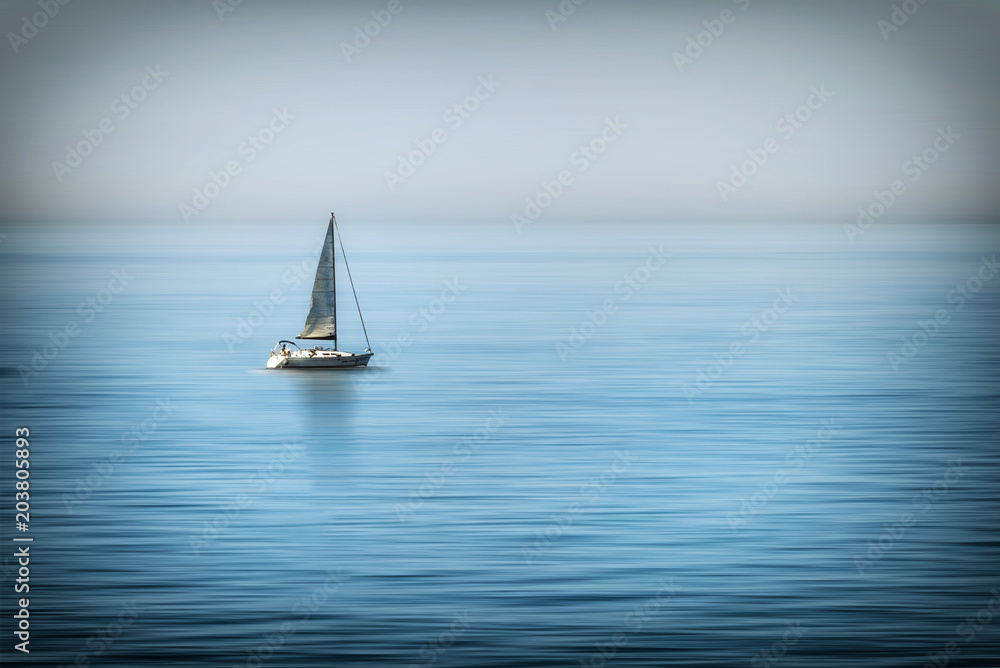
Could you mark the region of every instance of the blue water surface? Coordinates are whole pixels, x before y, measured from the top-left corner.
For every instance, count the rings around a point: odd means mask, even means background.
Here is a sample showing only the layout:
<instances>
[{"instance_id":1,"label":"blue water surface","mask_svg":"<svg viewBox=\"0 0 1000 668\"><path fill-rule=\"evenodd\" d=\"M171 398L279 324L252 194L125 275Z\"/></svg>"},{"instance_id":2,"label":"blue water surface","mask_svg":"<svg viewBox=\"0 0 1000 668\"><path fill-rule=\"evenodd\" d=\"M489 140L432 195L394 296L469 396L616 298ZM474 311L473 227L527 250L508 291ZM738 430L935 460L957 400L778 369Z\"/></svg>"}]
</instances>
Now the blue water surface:
<instances>
[{"instance_id":1,"label":"blue water surface","mask_svg":"<svg viewBox=\"0 0 1000 668\"><path fill-rule=\"evenodd\" d=\"M59 253L37 246L3 255L3 439L10 451L15 426L31 429L31 654L14 652L11 614L4 614L4 659L27 665L272 666L922 666L944 652L950 666L1000 666L1000 457L998 453L1000 276L976 284L990 250L675 251L662 261L644 243L625 249L495 251L462 241L382 252L368 247L349 257L376 357L369 369L333 372L265 371L270 346L297 333L308 308L310 243L248 254L224 247L148 246L138 240ZM341 348L361 352L366 344L349 292L341 293ZM12 559L3 569L4 610L14 610ZM3 542L14 546L13 503L3 503ZM13 487L13 456L7 452L2 479Z\"/></svg>"}]
</instances>

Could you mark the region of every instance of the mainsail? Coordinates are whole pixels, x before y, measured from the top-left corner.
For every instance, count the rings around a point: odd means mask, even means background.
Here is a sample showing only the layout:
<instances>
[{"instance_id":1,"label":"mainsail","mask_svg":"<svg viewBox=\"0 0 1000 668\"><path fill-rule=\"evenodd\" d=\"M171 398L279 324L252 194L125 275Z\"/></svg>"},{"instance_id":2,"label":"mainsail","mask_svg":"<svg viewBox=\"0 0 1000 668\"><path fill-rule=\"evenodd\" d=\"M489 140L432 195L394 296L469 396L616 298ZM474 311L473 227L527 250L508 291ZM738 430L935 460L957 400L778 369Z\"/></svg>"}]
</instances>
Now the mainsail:
<instances>
[{"instance_id":1,"label":"mainsail","mask_svg":"<svg viewBox=\"0 0 1000 668\"><path fill-rule=\"evenodd\" d=\"M335 219L332 214L316 273L309 311L302 333L295 338L302 339L336 340L336 288L334 257L334 231Z\"/></svg>"}]
</instances>

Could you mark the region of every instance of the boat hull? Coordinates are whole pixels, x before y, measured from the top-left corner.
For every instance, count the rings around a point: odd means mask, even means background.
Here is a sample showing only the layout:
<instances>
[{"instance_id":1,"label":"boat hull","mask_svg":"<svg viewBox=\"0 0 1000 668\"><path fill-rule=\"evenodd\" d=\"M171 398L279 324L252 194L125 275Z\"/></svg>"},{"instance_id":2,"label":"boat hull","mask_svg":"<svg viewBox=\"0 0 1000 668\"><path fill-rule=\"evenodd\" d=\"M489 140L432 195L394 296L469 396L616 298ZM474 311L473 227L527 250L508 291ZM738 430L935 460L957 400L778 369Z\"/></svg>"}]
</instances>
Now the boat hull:
<instances>
[{"instance_id":1,"label":"boat hull","mask_svg":"<svg viewBox=\"0 0 1000 668\"><path fill-rule=\"evenodd\" d=\"M276 355L270 358L267 366L271 369L337 369L363 367L367 366L374 353L353 354L347 353L329 354L329 351L321 351L310 356L297 354L286 356Z\"/></svg>"}]
</instances>

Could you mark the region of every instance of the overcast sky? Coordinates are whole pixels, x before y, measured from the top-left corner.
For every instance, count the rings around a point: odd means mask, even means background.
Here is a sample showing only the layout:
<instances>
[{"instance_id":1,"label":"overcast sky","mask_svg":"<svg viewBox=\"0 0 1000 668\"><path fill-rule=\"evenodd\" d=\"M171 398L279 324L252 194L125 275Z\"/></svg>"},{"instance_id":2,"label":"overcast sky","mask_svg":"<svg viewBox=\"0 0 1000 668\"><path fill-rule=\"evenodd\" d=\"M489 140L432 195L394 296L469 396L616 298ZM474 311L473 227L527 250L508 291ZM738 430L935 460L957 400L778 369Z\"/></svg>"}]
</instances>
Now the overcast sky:
<instances>
[{"instance_id":1,"label":"overcast sky","mask_svg":"<svg viewBox=\"0 0 1000 668\"><path fill-rule=\"evenodd\" d=\"M397 221L469 220L498 222L531 213L526 197L541 203L548 220L851 220L897 179L902 186L884 219L983 220L1000 214L1000 10L997 2L907 2L914 14L891 16L899 0L659 2L588 0L564 17L558 0L457 1L275 2L247 0L223 13L226 0L70 2L49 18L36 0L7 0L0 11L3 34L2 214L6 220L155 221L209 225L217 221L322 219L331 208L357 219ZM745 181L732 172L754 154L763 165L744 165ZM920 167L906 161L925 152L936 162ZM81 144L96 143L88 156L66 156ZM401 170L400 155L420 165ZM357 39L366 26L376 37ZM556 197L541 196L544 181Z\"/></svg>"}]
</instances>

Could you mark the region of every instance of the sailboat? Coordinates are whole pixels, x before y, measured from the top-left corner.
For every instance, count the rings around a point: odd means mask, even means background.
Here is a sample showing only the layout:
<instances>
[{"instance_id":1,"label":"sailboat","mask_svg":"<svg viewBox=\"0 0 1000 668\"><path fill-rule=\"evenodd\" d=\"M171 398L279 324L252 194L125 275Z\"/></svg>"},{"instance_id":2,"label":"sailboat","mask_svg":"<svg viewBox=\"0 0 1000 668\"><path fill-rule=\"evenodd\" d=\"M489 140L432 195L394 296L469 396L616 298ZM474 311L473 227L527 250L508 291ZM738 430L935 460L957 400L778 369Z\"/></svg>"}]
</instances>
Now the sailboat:
<instances>
[{"instance_id":1,"label":"sailboat","mask_svg":"<svg viewBox=\"0 0 1000 668\"><path fill-rule=\"evenodd\" d=\"M268 369L294 368L311 369L331 369L365 367L373 355L367 334L336 219L332 213L315 277L310 306L303 330L296 338L300 340L333 340L333 349L317 346L302 349L295 342L284 340L274 346L267 364ZM345 266L354 296L366 341L365 353L355 354L337 349L337 315L335 238L339 241Z\"/></svg>"}]
</instances>

